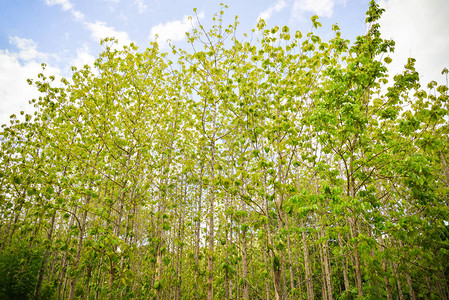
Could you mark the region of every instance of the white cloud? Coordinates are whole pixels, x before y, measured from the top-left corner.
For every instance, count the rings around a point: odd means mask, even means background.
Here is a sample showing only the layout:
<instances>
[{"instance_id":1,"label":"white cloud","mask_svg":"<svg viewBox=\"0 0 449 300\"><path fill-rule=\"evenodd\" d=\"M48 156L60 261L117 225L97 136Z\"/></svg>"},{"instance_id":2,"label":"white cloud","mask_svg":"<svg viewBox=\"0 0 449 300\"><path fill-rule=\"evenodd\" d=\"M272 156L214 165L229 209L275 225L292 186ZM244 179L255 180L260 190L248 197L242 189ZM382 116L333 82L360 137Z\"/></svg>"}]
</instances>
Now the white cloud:
<instances>
[{"instance_id":1,"label":"white cloud","mask_svg":"<svg viewBox=\"0 0 449 300\"><path fill-rule=\"evenodd\" d=\"M16 55L17 55L17 57L23 60L28 61L37 59L42 60L46 60L48 56L44 54L37 51L37 47L36 43L32 40L31 39L21 38L14 36L13 37L9 37L9 41L11 45L12 44L16 46L19 51Z\"/></svg>"},{"instance_id":2,"label":"white cloud","mask_svg":"<svg viewBox=\"0 0 449 300\"><path fill-rule=\"evenodd\" d=\"M139 13L143 13L147 11L148 7L144 2L143 0L135 0L135 4L136 3L138 7L138 11Z\"/></svg>"},{"instance_id":3,"label":"white cloud","mask_svg":"<svg viewBox=\"0 0 449 300\"><path fill-rule=\"evenodd\" d=\"M131 43L131 41L129 37L127 32L123 31L118 31L113 28L114 27L107 26L106 22L96 21L95 23L85 22L85 26L90 30L92 39L97 42L98 42L102 39L108 37L115 37L118 41L119 46L127 45Z\"/></svg>"},{"instance_id":4,"label":"white cloud","mask_svg":"<svg viewBox=\"0 0 449 300\"><path fill-rule=\"evenodd\" d=\"M84 14L77 10L73 8L73 4L68 0L45 0L45 3L49 6L60 5L63 10L66 11L70 10L76 21L80 21L84 20Z\"/></svg>"},{"instance_id":5,"label":"white cloud","mask_svg":"<svg viewBox=\"0 0 449 300\"><path fill-rule=\"evenodd\" d=\"M85 45L81 48L76 49L77 57L70 61L72 66L76 66L78 68L82 68L83 66L87 64L92 66L95 61L95 57L94 56L90 54L89 49L87 45Z\"/></svg>"},{"instance_id":6,"label":"white cloud","mask_svg":"<svg viewBox=\"0 0 449 300\"><path fill-rule=\"evenodd\" d=\"M61 5L62 9L64 10L68 10L72 9L73 5L69 0L45 0L45 3L50 6L57 5Z\"/></svg>"},{"instance_id":7,"label":"white cloud","mask_svg":"<svg viewBox=\"0 0 449 300\"><path fill-rule=\"evenodd\" d=\"M186 39L186 32L190 31L197 21L191 16L185 15L182 20L177 20L157 25L152 27L150 33L149 39L153 40L157 34L159 41L164 42L168 40L173 41L180 41ZM204 13L201 12L198 16L199 20L200 19L204 18Z\"/></svg>"},{"instance_id":8,"label":"white cloud","mask_svg":"<svg viewBox=\"0 0 449 300\"><path fill-rule=\"evenodd\" d=\"M271 18L271 17L273 14L278 12L285 8L287 3L283 0L278 0L275 4L269 7L265 10L260 13L257 19L259 19L257 20L263 19L266 21Z\"/></svg>"},{"instance_id":9,"label":"white cloud","mask_svg":"<svg viewBox=\"0 0 449 300\"><path fill-rule=\"evenodd\" d=\"M109 37L115 37L118 41L118 46L121 47L125 45L129 45L131 42L127 32L123 31L116 31L113 27L109 26L104 22L99 21L93 22L84 22L85 15L79 11L74 9L72 3L68 0L45 0L47 5L61 5L63 10L70 10L70 11L77 22L82 22L91 33L91 37L94 41L98 43L102 39ZM138 3L139 12L143 11L147 9L147 7L142 0L136 0L137 5ZM103 0L105 1L118 3L121 0Z\"/></svg>"},{"instance_id":10,"label":"white cloud","mask_svg":"<svg viewBox=\"0 0 449 300\"><path fill-rule=\"evenodd\" d=\"M345 3L347 0L294 0L293 9L291 14L299 16L304 12L310 12L319 16L320 17L326 17L330 18L333 14L335 4Z\"/></svg>"},{"instance_id":11,"label":"white cloud","mask_svg":"<svg viewBox=\"0 0 449 300\"><path fill-rule=\"evenodd\" d=\"M35 87L28 85L27 80L29 78L36 79L38 74L42 72L41 63L42 59L48 57L48 55L37 51L34 41L17 37L11 37L9 41L18 47L18 52L11 52L7 50L0 50L0 124L9 124L9 116L15 113L18 117L21 110L31 114L35 109L27 102L34 98L38 98L40 94ZM48 65L44 74L50 75L54 75L59 79L60 69Z\"/></svg>"},{"instance_id":12,"label":"white cloud","mask_svg":"<svg viewBox=\"0 0 449 300\"><path fill-rule=\"evenodd\" d=\"M72 9L71 11L73 16L74 16L76 21L83 21L85 16L84 15L84 14L79 11Z\"/></svg>"},{"instance_id":13,"label":"white cloud","mask_svg":"<svg viewBox=\"0 0 449 300\"><path fill-rule=\"evenodd\" d=\"M378 3L386 9L380 21L381 31L384 38L396 40L395 53L390 56L393 58L390 68L392 75L400 73L407 61L408 57L412 57L416 58L416 68L420 75L421 82L425 87L429 81L435 80L443 84L443 77L440 71L445 67L449 67L449 28L446 23L449 18L449 1L445 0L430 0L426 1L416 0L383 0Z\"/></svg>"}]
</instances>

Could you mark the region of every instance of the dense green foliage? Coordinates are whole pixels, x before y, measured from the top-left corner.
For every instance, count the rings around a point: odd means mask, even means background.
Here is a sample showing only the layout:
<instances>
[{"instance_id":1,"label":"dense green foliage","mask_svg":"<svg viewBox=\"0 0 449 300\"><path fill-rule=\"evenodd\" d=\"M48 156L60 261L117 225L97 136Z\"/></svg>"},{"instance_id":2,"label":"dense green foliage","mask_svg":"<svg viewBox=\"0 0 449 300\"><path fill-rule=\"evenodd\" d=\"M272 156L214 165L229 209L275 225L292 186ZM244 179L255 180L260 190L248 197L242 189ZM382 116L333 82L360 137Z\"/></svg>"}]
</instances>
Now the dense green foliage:
<instances>
[{"instance_id":1,"label":"dense green foliage","mask_svg":"<svg viewBox=\"0 0 449 300\"><path fill-rule=\"evenodd\" d=\"M0 133L0 298L9 299L242 299L448 299L449 257L448 222L448 88L433 82L422 88L411 58L402 73L390 80L387 75L388 55L395 43L381 38L377 21L383 11L372 1L367 16L367 33L352 42L342 39L337 25L332 26L335 36L326 42L314 33L291 32L288 27L268 29L261 19L251 37L236 38L237 22L223 28L221 11L214 19L214 26L208 31L200 25L188 34L191 52L173 47L170 54L161 52L156 42L142 52L133 44L116 51L112 38L102 41L104 49L92 68L73 69L71 81L64 79L60 85L43 75L34 84L43 96L31 102L36 106L35 116L26 115L24 122L14 118ZM316 18L311 18L315 28L321 26Z\"/></svg>"},{"instance_id":2,"label":"dense green foliage","mask_svg":"<svg viewBox=\"0 0 449 300\"><path fill-rule=\"evenodd\" d=\"M17 243L13 246L3 249L0 258L0 274L2 274L0 281L0 299L25 299L33 295L35 285L42 258L42 253L33 249L29 249L27 245Z\"/></svg>"}]
</instances>

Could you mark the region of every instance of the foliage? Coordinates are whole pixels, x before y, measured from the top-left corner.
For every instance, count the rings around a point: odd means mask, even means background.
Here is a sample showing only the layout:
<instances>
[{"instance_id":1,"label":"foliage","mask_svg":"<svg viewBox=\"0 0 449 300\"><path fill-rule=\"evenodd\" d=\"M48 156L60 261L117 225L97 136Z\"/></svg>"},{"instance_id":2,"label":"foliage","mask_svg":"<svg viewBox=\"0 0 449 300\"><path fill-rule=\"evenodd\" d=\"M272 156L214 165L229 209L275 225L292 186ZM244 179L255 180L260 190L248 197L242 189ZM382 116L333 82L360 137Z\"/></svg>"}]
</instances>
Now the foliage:
<instances>
[{"instance_id":1,"label":"foliage","mask_svg":"<svg viewBox=\"0 0 449 300\"><path fill-rule=\"evenodd\" d=\"M31 299L36 286L37 275L42 261L42 250L30 248L25 243L18 243L3 250L0 254L0 275L0 299Z\"/></svg>"},{"instance_id":2,"label":"foliage","mask_svg":"<svg viewBox=\"0 0 449 300\"><path fill-rule=\"evenodd\" d=\"M187 35L192 51L172 46L170 53L162 53L156 41L143 51L133 44L117 50L113 38L102 40L104 50L93 65L73 70L72 78L57 83L51 75L32 82L43 95L31 101L37 112L20 121L13 117L0 133L0 262L2 298L166 299L251 299L375 299L448 297L448 197L449 179L447 137L447 87L433 82L423 89L411 58L401 74L388 78L389 52L394 51L394 42L382 39L377 21L383 12L373 0L367 13L367 32L352 43L342 38L338 25L331 26L335 36L325 42L313 31L306 34L283 27L268 28L262 19L252 32L253 38L237 36L238 19L228 26L223 25L224 8L213 18L214 24L208 31L201 23ZM316 16L311 20L315 31L320 25Z\"/></svg>"}]
</instances>

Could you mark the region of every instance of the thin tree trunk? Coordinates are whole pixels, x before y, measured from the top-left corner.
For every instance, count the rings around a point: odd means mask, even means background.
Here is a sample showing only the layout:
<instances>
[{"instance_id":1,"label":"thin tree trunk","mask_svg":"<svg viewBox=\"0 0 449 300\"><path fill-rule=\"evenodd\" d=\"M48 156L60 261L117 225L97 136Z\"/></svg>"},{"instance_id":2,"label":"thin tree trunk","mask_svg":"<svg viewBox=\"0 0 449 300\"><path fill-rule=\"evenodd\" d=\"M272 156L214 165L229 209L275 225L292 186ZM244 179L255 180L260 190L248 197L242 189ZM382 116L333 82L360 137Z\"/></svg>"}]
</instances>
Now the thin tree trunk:
<instances>
[{"instance_id":1,"label":"thin tree trunk","mask_svg":"<svg viewBox=\"0 0 449 300\"><path fill-rule=\"evenodd\" d=\"M292 258L291 244L290 235L290 231L289 220L288 216L285 216L287 231L287 246L289 265L290 285L290 292L289 294L293 292L294 290L294 276L293 267L294 269Z\"/></svg>"},{"instance_id":2,"label":"thin tree trunk","mask_svg":"<svg viewBox=\"0 0 449 300\"><path fill-rule=\"evenodd\" d=\"M387 262L385 258L382 258L382 263L384 274L385 287L386 287L387 298L388 300L392 300L393 299L392 294L392 289L388 276L387 277L388 271ZM379 251L383 253L383 249L384 245L382 236L380 235L378 239L380 247Z\"/></svg>"},{"instance_id":3,"label":"thin tree trunk","mask_svg":"<svg viewBox=\"0 0 449 300\"><path fill-rule=\"evenodd\" d=\"M391 267L393 271L396 278L397 285L398 291L398 296L400 300L404 300L403 292L402 290L402 286L399 274L398 273L398 265L395 263L391 261L390 260Z\"/></svg>"},{"instance_id":4,"label":"thin tree trunk","mask_svg":"<svg viewBox=\"0 0 449 300\"><path fill-rule=\"evenodd\" d=\"M268 280L266 278L265 282L266 298L266 300L270 300L270 289ZM263 251L264 257L265 266L268 272L268 266L267 251Z\"/></svg>"},{"instance_id":5,"label":"thin tree trunk","mask_svg":"<svg viewBox=\"0 0 449 300\"><path fill-rule=\"evenodd\" d=\"M275 298L276 300L280 300L281 298L281 267L280 269L281 261L280 259L273 250L273 272L275 288Z\"/></svg>"},{"instance_id":6,"label":"thin tree trunk","mask_svg":"<svg viewBox=\"0 0 449 300\"><path fill-rule=\"evenodd\" d=\"M442 151L441 150L439 151L441 160L443 167L444 173L446 177L447 182L449 183L449 170L446 160Z\"/></svg>"},{"instance_id":7,"label":"thin tree trunk","mask_svg":"<svg viewBox=\"0 0 449 300\"><path fill-rule=\"evenodd\" d=\"M157 263L156 272L155 283L157 282L159 286L156 292L156 299L160 300L161 294L162 289L162 284L161 286L163 268L162 249L165 239L165 235L163 226L165 221L163 217L165 213L167 197L167 191L162 189L160 186L159 197L158 210L160 213L159 223L158 226L159 240L157 250L157 257L156 261ZM165 190L168 186L168 175L163 184ZM172 160L168 158L167 168L169 168ZM161 174L163 171L161 168Z\"/></svg>"},{"instance_id":8,"label":"thin tree trunk","mask_svg":"<svg viewBox=\"0 0 449 300\"><path fill-rule=\"evenodd\" d=\"M358 249L358 244L357 240L354 244L353 252L355 263L356 281L358 292L359 298L363 298L363 293L362 276L361 272L360 259ZM348 180L348 192L349 196L353 199L355 198L355 186L353 174L354 174L353 169L353 160L354 158L353 153L350 157L349 166L349 172L347 180ZM357 226L357 216L350 216L350 224L353 237L354 238L358 237ZM352 143L355 144L355 141Z\"/></svg>"},{"instance_id":9,"label":"thin tree trunk","mask_svg":"<svg viewBox=\"0 0 449 300\"><path fill-rule=\"evenodd\" d=\"M58 300L62 299L61 298L61 292L63 292L66 274L67 254L67 252L63 253L63 254L61 266L61 271L58 282ZM73 224L74 220L74 216L71 216L68 226L70 228ZM60 217L60 221L59 226L61 229L63 226L64 219ZM70 237L68 237L66 242L69 243Z\"/></svg>"},{"instance_id":10,"label":"thin tree trunk","mask_svg":"<svg viewBox=\"0 0 449 300\"><path fill-rule=\"evenodd\" d=\"M122 193L122 195L120 199L120 205L118 213L115 231L115 236L119 238L121 231L121 226L124 207L125 195L125 193ZM109 281L109 289L112 290L114 281L115 280L115 276L117 272L117 265L115 261L110 258L110 262ZM114 244L113 249L114 255L115 255L117 248Z\"/></svg>"},{"instance_id":11,"label":"thin tree trunk","mask_svg":"<svg viewBox=\"0 0 449 300\"><path fill-rule=\"evenodd\" d=\"M285 268L285 260L284 251L279 251L279 253L280 259L279 257L280 263L281 275L282 281L281 288L282 286L281 295L285 295L287 290L287 284Z\"/></svg>"},{"instance_id":12,"label":"thin tree trunk","mask_svg":"<svg viewBox=\"0 0 449 300\"><path fill-rule=\"evenodd\" d=\"M274 250L273 245L270 224L269 206L267 194L266 181L267 180L266 175L266 171L264 168L264 178L263 183L265 203L265 208L267 220L266 225L267 241L272 265L271 269L273 278L275 297L276 300L281 300L280 288L281 290L281 280L280 261Z\"/></svg>"},{"instance_id":13,"label":"thin tree trunk","mask_svg":"<svg viewBox=\"0 0 449 300\"><path fill-rule=\"evenodd\" d=\"M412 300L416 300L415 293L413 288L412 279L407 265L406 268L405 274L407 282L409 288L409 292L410 298ZM399 245L402 249L403 245L403 244L401 240L399 240Z\"/></svg>"},{"instance_id":14,"label":"thin tree trunk","mask_svg":"<svg viewBox=\"0 0 449 300\"><path fill-rule=\"evenodd\" d=\"M35 292L34 299L36 300L40 299L41 290L43 281L48 261L48 256L49 258L50 253L49 249L46 249L44 255L39 273L36 290ZM47 236L47 240L51 242L50 243L51 245L54 226L56 215L56 211L54 211L52 217L50 224L50 228L48 233ZM59 197L59 192L58 195Z\"/></svg>"},{"instance_id":15,"label":"thin tree trunk","mask_svg":"<svg viewBox=\"0 0 449 300\"><path fill-rule=\"evenodd\" d=\"M342 266L344 282L345 289L345 293L348 294L350 289L349 279L348 274L347 266L346 253L344 253L342 259ZM338 233L338 237L339 245L340 249L343 249L343 243L342 238L340 232Z\"/></svg>"},{"instance_id":16,"label":"thin tree trunk","mask_svg":"<svg viewBox=\"0 0 449 300\"><path fill-rule=\"evenodd\" d=\"M203 178L203 174L204 166L205 165L201 164L200 175L200 183L199 187L198 204L196 217L195 242L195 266L196 264L195 271L195 279L198 283L199 279L199 271L200 267L199 260L199 245L200 241L201 219L202 200ZM198 299L198 290L193 293L195 294L195 298Z\"/></svg>"},{"instance_id":17,"label":"thin tree trunk","mask_svg":"<svg viewBox=\"0 0 449 300\"><path fill-rule=\"evenodd\" d=\"M245 226L242 230L242 265L243 287L243 293L242 297L246 300L249 299L249 293L247 279L248 281L248 271L247 250L247 240L246 242L247 236L246 237L247 230ZM242 210L245 214L247 211L245 202L242 196L241 198L241 202ZM246 226L246 217L242 217L242 221Z\"/></svg>"},{"instance_id":18,"label":"thin tree trunk","mask_svg":"<svg viewBox=\"0 0 449 300\"><path fill-rule=\"evenodd\" d=\"M354 255L355 263L356 279L358 291L358 294L360 298L363 298L363 292L362 277L361 272L360 259L358 249L358 242L355 242L354 245ZM357 236L357 232L355 228L355 226L353 223L353 232L354 236ZM355 218L353 218L353 222L356 223Z\"/></svg>"},{"instance_id":19,"label":"thin tree trunk","mask_svg":"<svg viewBox=\"0 0 449 300\"><path fill-rule=\"evenodd\" d=\"M442 280L444 283L444 287L447 297L449 297L449 291L448 282L447 280L444 272L442 272L441 275L442 276Z\"/></svg>"},{"instance_id":20,"label":"thin tree trunk","mask_svg":"<svg viewBox=\"0 0 449 300\"><path fill-rule=\"evenodd\" d=\"M76 270L78 269L81 256L82 248L83 244L83 240L85 232L86 223L87 217L87 210L85 210L82 216L82 217L79 236L78 243L78 247L76 256L75 260L74 269ZM70 285L70 289L69 298L67 299L72 300L74 297L74 295L78 278L76 277L75 277L71 279ZM86 196L85 206L89 205L91 199L91 195Z\"/></svg>"},{"instance_id":21,"label":"thin tree trunk","mask_svg":"<svg viewBox=\"0 0 449 300\"><path fill-rule=\"evenodd\" d=\"M210 184L210 196L209 219L209 242L208 251L209 249L208 258L208 293L207 300L213 300L214 294L214 283L213 285L214 277L214 264L213 260L214 252L214 213L215 191L215 141L212 141L211 146L211 171L210 175L211 179Z\"/></svg>"},{"instance_id":22,"label":"thin tree trunk","mask_svg":"<svg viewBox=\"0 0 449 300\"><path fill-rule=\"evenodd\" d=\"M330 270L328 254L328 244L327 240L324 240L322 245L323 247L323 255L325 274L326 283L327 287L328 299L331 300L333 299L332 292L332 284ZM325 236L323 228L321 228L321 235L323 239Z\"/></svg>"},{"instance_id":23,"label":"thin tree trunk","mask_svg":"<svg viewBox=\"0 0 449 300\"><path fill-rule=\"evenodd\" d=\"M298 297L302 296L302 287L301 283L302 279L302 276L299 275L303 273L300 271L300 267L298 263L296 266L297 282L297 287L298 291L296 295L294 296ZM296 245L294 253L295 255L295 260L296 262L300 261L300 253L299 249L300 247L300 243L299 236L297 235L295 235L295 243Z\"/></svg>"},{"instance_id":24,"label":"thin tree trunk","mask_svg":"<svg viewBox=\"0 0 449 300\"><path fill-rule=\"evenodd\" d=\"M312 273L310 269L309 254L305 229L304 224L304 222L301 218L300 223L300 225L303 230L302 233L303 250L304 256L305 279L306 283L307 295L307 300L312 300L314 299L314 295L312 277Z\"/></svg>"},{"instance_id":25,"label":"thin tree trunk","mask_svg":"<svg viewBox=\"0 0 449 300\"><path fill-rule=\"evenodd\" d=\"M440 299L443 300L447 300L447 298L444 290L442 284L441 280L438 280L437 282L438 292L440 296ZM440 277L439 279L441 279Z\"/></svg>"},{"instance_id":26,"label":"thin tree trunk","mask_svg":"<svg viewBox=\"0 0 449 300\"><path fill-rule=\"evenodd\" d=\"M184 236L184 232L185 220L184 221L185 215L185 204L187 200L187 176L185 179L184 187L184 191L181 197L182 200L180 204L182 208L178 229L179 233L178 238L178 258L177 281L177 293L176 298L177 300L181 299L182 283L182 273L183 263L182 265L183 259L183 245L184 245L181 241L181 240Z\"/></svg>"},{"instance_id":27,"label":"thin tree trunk","mask_svg":"<svg viewBox=\"0 0 449 300\"><path fill-rule=\"evenodd\" d=\"M228 244L230 240L229 236L228 235L228 226L226 226L225 232L226 242L226 246L225 261L226 265L225 272L225 299L228 300L230 299L230 295L229 272L229 261ZM230 224L231 228L232 226L232 224L228 218L227 216L226 218L226 224Z\"/></svg>"},{"instance_id":28,"label":"thin tree trunk","mask_svg":"<svg viewBox=\"0 0 449 300\"><path fill-rule=\"evenodd\" d=\"M319 248L321 271L321 277L322 285L321 283L322 289L322 298L323 300L327 300L328 293L327 292L327 283L325 275L324 263L322 246L320 243Z\"/></svg>"},{"instance_id":29,"label":"thin tree trunk","mask_svg":"<svg viewBox=\"0 0 449 300\"><path fill-rule=\"evenodd\" d=\"M431 285L430 278L427 276L425 276L426 282L428 289L428 299L431 299L431 296L433 292L433 286Z\"/></svg>"}]
</instances>

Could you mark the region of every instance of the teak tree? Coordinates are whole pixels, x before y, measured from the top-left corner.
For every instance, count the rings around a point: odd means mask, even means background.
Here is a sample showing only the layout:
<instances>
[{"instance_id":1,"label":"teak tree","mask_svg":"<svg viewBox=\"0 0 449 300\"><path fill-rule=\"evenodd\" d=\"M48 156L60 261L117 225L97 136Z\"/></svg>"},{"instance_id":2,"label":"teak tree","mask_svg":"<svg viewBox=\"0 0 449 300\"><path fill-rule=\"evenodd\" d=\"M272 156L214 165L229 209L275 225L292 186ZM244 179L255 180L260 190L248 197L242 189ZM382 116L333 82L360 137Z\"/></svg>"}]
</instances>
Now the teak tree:
<instances>
[{"instance_id":1,"label":"teak tree","mask_svg":"<svg viewBox=\"0 0 449 300\"><path fill-rule=\"evenodd\" d=\"M331 26L335 36L325 41L314 32L321 25L316 17L311 18L314 30L306 34L283 27L268 28L262 19L251 33L238 35L238 17L231 25L224 25L224 7L214 17L210 30L199 22L187 35L189 50L172 46L170 54L161 51L156 41L143 51L133 44L117 49L113 37L102 41L104 50L93 65L73 70L72 78L55 83L54 77L41 74L33 84L43 95L31 101L37 111L20 121L12 115L10 125L3 125L0 134L0 299L259 299L448 299L448 248L448 102L447 69L443 70L447 85L430 84L422 87L411 57L402 73L388 77L389 52L394 50L394 42L382 39L378 22L383 10L372 0L366 15L367 32L353 42L343 39L337 25Z\"/></svg>"}]
</instances>

